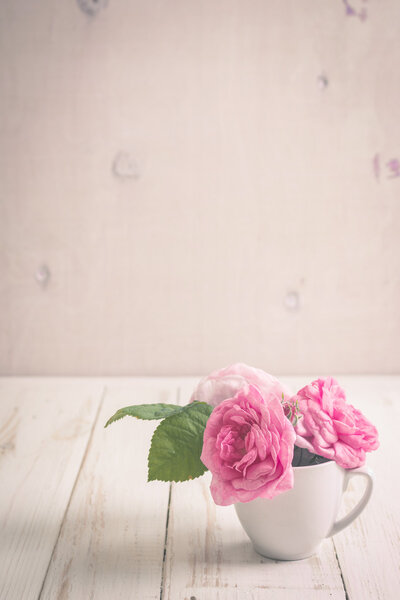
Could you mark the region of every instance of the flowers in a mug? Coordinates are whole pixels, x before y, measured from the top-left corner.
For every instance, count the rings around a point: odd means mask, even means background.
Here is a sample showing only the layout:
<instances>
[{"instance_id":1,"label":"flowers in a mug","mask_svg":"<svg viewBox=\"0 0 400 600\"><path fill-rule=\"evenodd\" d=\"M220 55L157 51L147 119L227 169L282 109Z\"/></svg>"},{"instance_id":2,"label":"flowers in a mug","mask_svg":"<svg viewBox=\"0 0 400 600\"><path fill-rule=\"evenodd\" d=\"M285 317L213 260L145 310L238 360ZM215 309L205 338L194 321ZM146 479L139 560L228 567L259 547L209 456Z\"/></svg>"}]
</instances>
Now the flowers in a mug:
<instances>
[{"instance_id":1,"label":"flowers in a mug","mask_svg":"<svg viewBox=\"0 0 400 600\"><path fill-rule=\"evenodd\" d=\"M225 399L231 398L241 389L248 384L255 386L264 397L270 397L273 395L281 400L283 394L286 399L292 395L289 389L276 378L262 370L257 368L251 367L243 363L237 363L228 367L221 369L212 372L201 380L192 394L191 401L205 402L214 407L218 406Z\"/></svg>"},{"instance_id":2,"label":"flowers in a mug","mask_svg":"<svg viewBox=\"0 0 400 600\"><path fill-rule=\"evenodd\" d=\"M281 402L276 395L262 396L259 389L252 385L245 385L233 397L222 401L212 412L207 422L204 434L201 460L212 473L211 493L216 505L227 505L237 502L247 502L257 498L271 498L293 487L293 473L292 464L295 435L294 428L285 415Z\"/></svg>"},{"instance_id":3,"label":"flowers in a mug","mask_svg":"<svg viewBox=\"0 0 400 600\"><path fill-rule=\"evenodd\" d=\"M107 421L106 426L128 415L140 419L161 421L153 435L148 457L148 480L185 481L201 476L208 468L212 473L211 492L215 502L220 505L251 501L257 498L271 498L293 487L293 467L308 467L332 460L348 470L365 464L366 453L379 447L377 430L361 412L346 402L344 391L333 378L318 379L303 388L294 397L279 380L263 371L240 363L215 371L200 381L187 405L163 404L140 404L121 408Z\"/></svg>"},{"instance_id":4,"label":"flowers in a mug","mask_svg":"<svg viewBox=\"0 0 400 600\"><path fill-rule=\"evenodd\" d=\"M297 394L295 398L298 403L299 411L302 415L295 428L296 434L296 446L307 449L311 452L335 461L344 468L348 469L362 466L365 462L367 452L374 450L379 447L378 434L376 429L361 412L346 402L345 392L331 376L323 379L318 379L301 389Z\"/></svg>"}]
</instances>

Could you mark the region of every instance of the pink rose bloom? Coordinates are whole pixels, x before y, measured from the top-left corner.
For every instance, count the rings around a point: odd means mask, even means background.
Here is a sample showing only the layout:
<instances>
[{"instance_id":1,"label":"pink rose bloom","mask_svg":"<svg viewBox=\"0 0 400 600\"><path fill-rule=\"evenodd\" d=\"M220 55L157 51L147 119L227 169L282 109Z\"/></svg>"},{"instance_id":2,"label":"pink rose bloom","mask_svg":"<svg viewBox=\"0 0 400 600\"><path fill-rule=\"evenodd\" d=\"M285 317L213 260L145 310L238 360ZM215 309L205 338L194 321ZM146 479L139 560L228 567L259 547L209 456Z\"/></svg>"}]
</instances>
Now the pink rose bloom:
<instances>
[{"instance_id":1,"label":"pink rose bloom","mask_svg":"<svg viewBox=\"0 0 400 600\"><path fill-rule=\"evenodd\" d=\"M279 380L260 369L253 368L242 363L237 363L228 367L213 372L201 380L192 395L191 401L196 401L205 402L214 407L218 405L224 400L235 396L238 391L248 384L250 384L258 388L261 394L265 397L275 395L281 402L283 393L285 398L289 398L292 394L288 388L280 383Z\"/></svg>"},{"instance_id":2,"label":"pink rose bloom","mask_svg":"<svg viewBox=\"0 0 400 600\"><path fill-rule=\"evenodd\" d=\"M265 399L254 385L246 385L232 398L223 401L212 411L205 428L201 460L212 473L211 493L216 505L227 505L238 502L248 502L256 498L271 498L293 487L293 473L292 464L295 436L294 428L285 415L280 400L274 395Z\"/></svg>"},{"instance_id":3,"label":"pink rose bloom","mask_svg":"<svg viewBox=\"0 0 400 600\"><path fill-rule=\"evenodd\" d=\"M311 452L335 461L344 468L348 469L362 466L365 462L367 452L374 450L379 446L377 429L365 418L362 413L346 402L345 393L334 378L330 377L323 379L318 379L301 389L293 399L298 401L299 413L303 415L299 420L295 428L296 434L296 445L307 449Z\"/></svg>"}]
</instances>

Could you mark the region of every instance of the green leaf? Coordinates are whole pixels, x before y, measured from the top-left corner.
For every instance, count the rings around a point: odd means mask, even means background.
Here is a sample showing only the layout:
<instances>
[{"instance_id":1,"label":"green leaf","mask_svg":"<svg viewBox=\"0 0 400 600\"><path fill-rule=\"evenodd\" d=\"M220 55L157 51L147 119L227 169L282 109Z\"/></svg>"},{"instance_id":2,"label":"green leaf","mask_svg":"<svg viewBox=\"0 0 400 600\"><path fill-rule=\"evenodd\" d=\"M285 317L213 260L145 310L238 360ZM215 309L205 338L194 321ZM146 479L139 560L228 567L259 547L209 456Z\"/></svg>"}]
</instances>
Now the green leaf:
<instances>
[{"instance_id":1,"label":"green leaf","mask_svg":"<svg viewBox=\"0 0 400 600\"><path fill-rule=\"evenodd\" d=\"M118 420L126 416L131 416L139 419L148 420L159 420L179 412L183 410L183 407L177 405L158 403L156 404L146 404L129 406L120 409L109 419L105 425L105 427Z\"/></svg>"},{"instance_id":2,"label":"green leaf","mask_svg":"<svg viewBox=\"0 0 400 600\"><path fill-rule=\"evenodd\" d=\"M203 434L208 418L212 411L212 406L202 402L195 402L185 406L180 412L164 419L158 426L153 435L148 458L148 481L156 480L167 481L183 481L201 476L207 469L200 459L203 443Z\"/></svg>"}]
</instances>

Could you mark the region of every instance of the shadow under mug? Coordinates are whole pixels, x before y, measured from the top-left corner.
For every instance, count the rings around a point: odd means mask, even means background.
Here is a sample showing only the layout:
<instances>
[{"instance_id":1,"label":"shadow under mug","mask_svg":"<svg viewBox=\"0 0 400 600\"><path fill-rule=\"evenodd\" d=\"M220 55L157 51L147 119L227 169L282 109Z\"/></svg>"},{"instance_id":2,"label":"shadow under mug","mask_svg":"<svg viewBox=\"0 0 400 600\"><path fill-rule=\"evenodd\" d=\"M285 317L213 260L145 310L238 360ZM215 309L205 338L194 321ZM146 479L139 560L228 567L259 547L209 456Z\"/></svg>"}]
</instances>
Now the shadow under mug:
<instances>
[{"instance_id":1,"label":"shadow under mug","mask_svg":"<svg viewBox=\"0 0 400 600\"><path fill-rule=\"evenodd\" d=\"M373 472L365 466L354 469L344 469L332 460L318 465L294 467L294 485L292 489L279 495L272 499L259 498L249 502L235 504L236 512L244 529L251 540L256 551L265 557L281 560L296 560L308 557L315 553L323 539L334 535L349 525L362 511L369 501L373 487ZM366 479L367 485L361 500L345 517L337 521L343 492L346 490L349 480L355 476L360 476Z\"/></svg>"}]
</instances>

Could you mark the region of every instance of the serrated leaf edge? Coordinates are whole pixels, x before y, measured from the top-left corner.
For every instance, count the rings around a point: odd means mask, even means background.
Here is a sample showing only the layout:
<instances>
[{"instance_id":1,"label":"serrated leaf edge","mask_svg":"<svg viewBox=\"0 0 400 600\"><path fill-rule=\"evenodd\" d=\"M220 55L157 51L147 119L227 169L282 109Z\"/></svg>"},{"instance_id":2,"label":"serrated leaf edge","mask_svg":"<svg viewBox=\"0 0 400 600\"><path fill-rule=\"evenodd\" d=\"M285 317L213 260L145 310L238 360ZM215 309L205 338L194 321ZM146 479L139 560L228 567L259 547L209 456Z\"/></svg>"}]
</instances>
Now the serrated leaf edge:
<instances>
[{"instance_id":1,"label":"serrated leaf edge","mask_svg":"<svg viewBox=\"0 0 400 600\"><path fill-rule=\"evenodd\" d=\"M147 461L148 473L147 480L149 483L154 481L165 482L173 482L178 483L187 481L191 481L203 476L209 469L202 463L201 459L199 459L204 468L203 473L186 479L161 479L157 477L150 477L150 470L149 459L154 437L158 429L163 422L168 419L176 415L170 415L169 417L165 417L157 426L153 433L148 454ZM210 407L208 403L195 401L182 407L184 409L189 409L191 406L201 404ZM181 414L179 412L174 414ZM212 411L211 409L210 415Z\"/></svg>"},{"instance_id":2,"label":"serrated leaf edge","mask_svg":"<svg viewBox=\"0 0 400 600\"><path fill-rule=\"evenodd\" d=\"M180 412L185 408L175 404L169 404L169 406L173 406L180 409L170 415L166 417L164 416L149 418L141 417L137 415L132 415L124 411L134 408L138 406L150 406L153 404L151 403L147 405L143 404L139 405L134 405L123 407L117 410L108 420L104 426L104 428L108 427L108 426L117 421L127 416L141 420L162 420ZM162 403L152 403L157 404L167 405L168 404Z\"/></svg>"}]
</instances>

